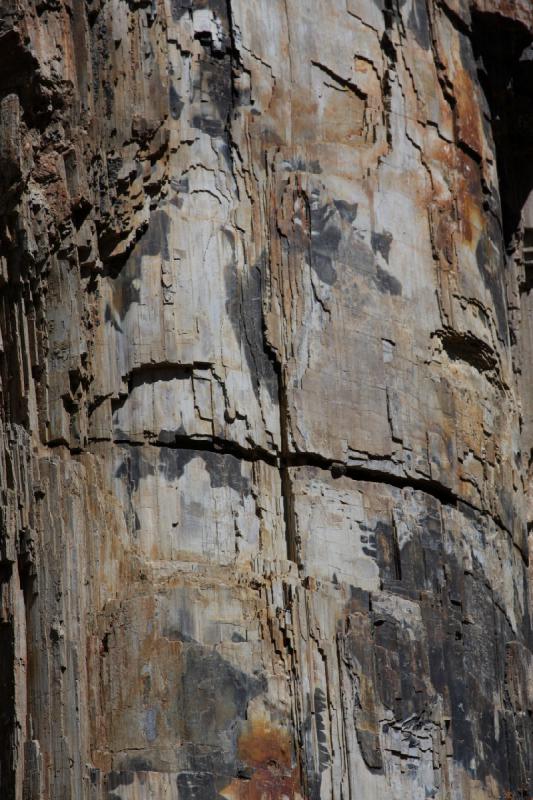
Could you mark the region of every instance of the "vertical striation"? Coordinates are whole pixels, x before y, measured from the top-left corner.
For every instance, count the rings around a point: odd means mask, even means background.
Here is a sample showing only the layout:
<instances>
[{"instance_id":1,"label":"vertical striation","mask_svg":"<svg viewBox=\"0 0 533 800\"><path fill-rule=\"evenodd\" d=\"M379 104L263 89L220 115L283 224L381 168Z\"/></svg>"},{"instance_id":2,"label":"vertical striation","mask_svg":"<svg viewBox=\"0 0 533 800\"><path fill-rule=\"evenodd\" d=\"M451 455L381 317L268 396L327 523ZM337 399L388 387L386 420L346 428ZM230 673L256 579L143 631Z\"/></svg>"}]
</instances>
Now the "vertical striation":
<instances>
[{"instance_id":1,"label":"vertical striation","mask_svg":"<svg viewBox=\"0 0 533 800\"><path fill-rule=\"evenodd\" d=\"M7 800L427 800L519 800L533 793L533 651L528 544L532 513L533 396L530 365L533 357L533 13L525 0L0 0L0 795Z\"/></svg>"}]
</instances>

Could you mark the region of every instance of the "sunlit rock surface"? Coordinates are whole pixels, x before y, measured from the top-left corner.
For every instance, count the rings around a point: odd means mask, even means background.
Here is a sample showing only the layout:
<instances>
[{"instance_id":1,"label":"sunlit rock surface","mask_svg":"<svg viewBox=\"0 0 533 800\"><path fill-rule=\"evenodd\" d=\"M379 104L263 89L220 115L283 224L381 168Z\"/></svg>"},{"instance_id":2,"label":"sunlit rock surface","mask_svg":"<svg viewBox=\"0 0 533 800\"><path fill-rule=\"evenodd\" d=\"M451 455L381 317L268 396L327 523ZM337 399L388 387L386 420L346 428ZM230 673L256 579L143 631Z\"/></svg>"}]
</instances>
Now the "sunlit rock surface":
<instances>
[{"instance_id":1,"label":"sunlit rock surface","mask_svg":"<svg viewBox=\"0 0 533 800\"><path fill-rule=\"evenodd\" d=\"M513 800L533 794L533 653L528 575L528 529L533 520L530 472L533 434L533 13L528 0L13 0L0 0L0 797L15 800Z\"/></svg>"}]
</instances>

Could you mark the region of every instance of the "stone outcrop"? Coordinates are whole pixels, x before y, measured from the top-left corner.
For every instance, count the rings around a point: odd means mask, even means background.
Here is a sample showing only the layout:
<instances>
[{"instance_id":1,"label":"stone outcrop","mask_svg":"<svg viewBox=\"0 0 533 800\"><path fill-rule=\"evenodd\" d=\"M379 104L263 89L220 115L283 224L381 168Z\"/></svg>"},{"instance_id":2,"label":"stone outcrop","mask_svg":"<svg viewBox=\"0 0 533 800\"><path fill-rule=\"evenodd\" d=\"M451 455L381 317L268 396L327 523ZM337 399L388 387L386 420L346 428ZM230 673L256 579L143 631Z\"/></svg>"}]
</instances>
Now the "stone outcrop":
<instances>
[{"instance_id":1,"label":"stone outcrop","mask_svg":"<svg viewBox=\"0 0 533 800\"><path fill-rule=\"evenodd\" d=\"M533 654L527 530L533 519L530 473L533 448L533 98L533 11L526 0L0 0L0 795L7 800L392 800L529 798L533 792Z\"/></svg>"}]
</instances>

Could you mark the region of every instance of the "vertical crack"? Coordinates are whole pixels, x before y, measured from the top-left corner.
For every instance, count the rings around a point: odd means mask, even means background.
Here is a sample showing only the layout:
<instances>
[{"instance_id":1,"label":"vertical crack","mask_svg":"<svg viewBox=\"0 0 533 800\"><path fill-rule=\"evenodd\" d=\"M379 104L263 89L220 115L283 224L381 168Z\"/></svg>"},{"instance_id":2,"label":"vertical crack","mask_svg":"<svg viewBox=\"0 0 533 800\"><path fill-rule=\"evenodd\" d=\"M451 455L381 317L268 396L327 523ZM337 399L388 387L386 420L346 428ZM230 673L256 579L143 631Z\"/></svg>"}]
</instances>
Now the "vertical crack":
<instances>
[{"instance_id":1,"label":"vertical crack","mask_svg":"<svg viewBox=\"0 0 533 800\"><path fill-rule=\"evenodd\" d=\"M277 379L280 437L281 449L278 462L280 475L287 557L290 562L299 563L296 518L294 504L294 494L292 488L289 468L290 464L290 456L289 439L287 423L289 417L288 408L288 403L285 377L279 355L268 341L265 319L263 315L263 344L265 353L271 362Z\"/></svg>"},{"instance_id":2,"label":"vertical crack","mask_svg":"<svg viewBox=\"0 0 533 800\"><path fill-rule=\"evenodd\" d=\"M284 519L288 560L298 564L298 548L296 519L294 497L289 468L289 452L287 423L288 417L288 404L285 379L280 365L278 365L278 398L280 418L280 437L281 441L280 472Z\"/></svg>"}]
</instances>

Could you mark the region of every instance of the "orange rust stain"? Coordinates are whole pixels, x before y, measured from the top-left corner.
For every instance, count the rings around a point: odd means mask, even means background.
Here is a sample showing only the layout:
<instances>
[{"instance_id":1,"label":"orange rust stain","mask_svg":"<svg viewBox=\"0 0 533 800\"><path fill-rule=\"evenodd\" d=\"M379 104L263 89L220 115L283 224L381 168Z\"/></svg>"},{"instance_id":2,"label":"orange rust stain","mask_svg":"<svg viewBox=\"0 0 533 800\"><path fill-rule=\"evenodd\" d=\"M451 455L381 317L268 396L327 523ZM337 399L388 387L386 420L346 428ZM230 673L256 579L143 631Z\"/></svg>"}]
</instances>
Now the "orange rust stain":
<instances>
[{"instance_id":1,"label":"orange rust stain","mask_svg":"<svg viewBox=\"0 0 533 800\"><path fill-rule=\"evenodd\" d=\"M278 727L274 727L266 720L257 720L250 724L246 730L241 736L238 743L238 751L240 758L250 766L257 767L263 766L271 763L275 763L286 768L291 768L291 740L287 731Z\"/></svg>"},{"instance_id":2,"label":"orange rust stain","mask_svg":"<svg viewBox=\"0 0 533 800\"><path fill-rule=\"evenodd\" d=\"M228 800L302 800L303 794L301 788L298 767L292 765L292 756L291 737L287 731L264 720L255 720L248 724L238 740L238 751L240 759L250 768L250 777L234 779L219 793Z\"/></svg>"},{"instance_id":3,"label":"orange rust stain","mask_svg":"<svg viewBox=\"0 0 533 800\"><path fill-rule=\"evenodd\" d=\"M235 779L219 793L228 800L300 800L303 796L297 785L297 778L292 774L291 776L277 775L268 768L260 768L254 772L250 780Z\"/></svg>"},{"instance_id":4,"label":"orange rust stain","mask_svg":"<svg viewBox=\"0 0 533 800\"><path fill-rule=\"evenodd\" d=\"M458 158L456 170L457 180L455 197L456 197L458 217L461 232L464 243L472 249L475 250L483 229L483 224L481 175L479 168L471 159L461 154Z\"/></svg>"},{"instance_id":5,"label":"orange rust stain","mask_svg":"<svg viewBox=\"0 0 533 800\"><path fill-rule=\"evenodd\" d=\"M477 101L477 89L467 69L461 68L461 63L459 62L453 78L454 95L456 100L456 121L459 137L474 151L481 157L485 156L486 144L479 103Z\"/></svg>"},{"instance_id":6,"label":"orange rust stain","mask_svg":"<svg viewBox=\"0 0 533 800\"><path fill-rule=\"evenodd\" d=\"M438 165L437 172L441 181L437 185L437 190L433 189L433 198L428 201L433 246L440 256L440 268L445 271L453 270L457 267L455 254L457 245L474 253L485 228L485 214L483 207L482 167L474 158L451 145L430 139L427 150L429 161Z\"/></svg>"}]
</instances>

